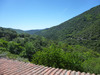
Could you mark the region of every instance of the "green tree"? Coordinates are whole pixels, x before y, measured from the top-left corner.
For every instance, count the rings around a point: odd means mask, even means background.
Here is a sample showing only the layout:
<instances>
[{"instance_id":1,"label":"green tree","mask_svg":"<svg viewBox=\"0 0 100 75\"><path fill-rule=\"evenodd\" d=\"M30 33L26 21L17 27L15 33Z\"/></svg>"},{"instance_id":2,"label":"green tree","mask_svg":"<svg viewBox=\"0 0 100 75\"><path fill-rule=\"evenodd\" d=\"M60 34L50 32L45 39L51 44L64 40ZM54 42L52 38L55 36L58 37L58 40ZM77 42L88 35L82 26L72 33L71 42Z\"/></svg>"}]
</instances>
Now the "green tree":
<instances>
[{"instance_id":1,"label":"green tree","mask_svg":"<svg viewBox=\"0 0 100 75\"><path fill-rule=\"evenodd\" d=\"M88 72L99 74L100 72L100 56L99 58L95 58L89 59L85 61L82 63L83 71Z\"/></svg>"},{"instance_id":2,"label":"green tree","mask_svg":"<svg viewBox=\"0 0 100 75\"><path fill-rule=\"evenodd\" d=\"M8 51L14 54L20 54L24 49L24 47L20 46L20 44L13 42L9 42L8 45Z\"/></svg>"},{"instance_id":3,"label":"green tree","mask_svg":"<svg viewBox=\"0 0 100 75\"><path fill-rule=\"evenodd\" d=\"M25 45L25 50L27 50L23 52L25 53L26 52L27 59L28 57L30 61L31 60L33 53L34 55L36 51L34 46L32 42L27 42Z\"/></svg>"},{"instance_id":4,"label":"green tree","mask_svg":"<svg viewBox=\"0 0 100 75\"><path fill-rule=\"evenodd\" d=\"M33 55L33 57L32 62L38 64L49 66L62 68L61 67L63 66L62 62L64 61L62 59L63 55L63 51L59 48L58 48L53 45L48 48L44 48L44 50L42 51L35 52L37 53Z\"/></svg>"}]
</instances>

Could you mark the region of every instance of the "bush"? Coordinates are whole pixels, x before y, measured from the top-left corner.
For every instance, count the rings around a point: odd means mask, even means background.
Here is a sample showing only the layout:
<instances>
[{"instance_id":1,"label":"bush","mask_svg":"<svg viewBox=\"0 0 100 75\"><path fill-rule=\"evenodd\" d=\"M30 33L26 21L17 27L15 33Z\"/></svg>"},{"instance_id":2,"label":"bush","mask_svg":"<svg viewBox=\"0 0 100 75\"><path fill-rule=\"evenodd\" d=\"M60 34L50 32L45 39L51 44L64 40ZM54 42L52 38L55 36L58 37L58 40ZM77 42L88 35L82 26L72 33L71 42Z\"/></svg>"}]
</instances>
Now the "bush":
<instances>
[{"instance_id":1,"label":"bush","mask_svg":"<svg viewBox=\"0 0 100 75\"><path fill-rule=\"evenodd\" d=\"M39 65L43 65L51 67L62 68L74 70L81 70L81 66L82 60L80 60L79 55L78 57L79 53L71 53L69 52L65 53L62 49L57 47L58 46L53 45L48 48L46 48L42 51L35 52L37 53L33 55L32 63L39 64Z\"/></svg>"},{"instance_id":2,"label":"bush","mask_svg":"<svg viewBox=\"0 0 100 75\"><path fill-rule=\"evenodd\" d=\"M99 74L100 72L100 57L98 58L94 58L87 60L82 63L83 71L93 73Z\"/></svg>"},{"instance_id":3,"label":"bush","mask_svg":"<svg viewBox=\"0 0 100 75\"><path fill-rule=\"evenodd\" d=\"M60 50L60 49L53 46L52 46L48 48L43 49L45 50L44 51L40 51L36 52L37 53L33 55L32 63L33 61L33 63L47 66L52 67L59 67L59 68L63 66L62 61L63 63L63 54L64 56L63 51Z\"/></svg>"},{"instance_id":4,"label":"bush","mask_svg":"<svg viewBox=\"0 0 100 75\"><path fill-rule=\"evenodd\" d=\"M24 47L20 46L20 44L13 42L9 42L8 45L8 51L14 54L20 54L24 49Z\"/></svg>"}]
</instances>

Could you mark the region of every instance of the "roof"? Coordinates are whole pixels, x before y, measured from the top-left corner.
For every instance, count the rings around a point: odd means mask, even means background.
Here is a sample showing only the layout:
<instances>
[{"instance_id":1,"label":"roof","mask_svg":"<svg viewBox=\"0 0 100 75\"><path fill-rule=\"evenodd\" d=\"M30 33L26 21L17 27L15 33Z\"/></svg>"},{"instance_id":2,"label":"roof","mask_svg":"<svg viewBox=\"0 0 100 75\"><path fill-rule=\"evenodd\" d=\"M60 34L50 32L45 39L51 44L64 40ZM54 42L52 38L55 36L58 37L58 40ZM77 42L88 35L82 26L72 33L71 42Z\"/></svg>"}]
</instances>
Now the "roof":
<instances>
[{"instance_id":1,"label":"roof","mask_svg":"<svg viewBox=\"0 0 100 75\"><path fill-rule=\"evenodd\" d=\"M74 71L63 69L56 68L41 66L42 65L37 65L29 63L27 63L20 61L3 58L0 58L0 75L96 75L94 74L93 74L82 72L83 73Z\"/></svg>"}]
</instances>

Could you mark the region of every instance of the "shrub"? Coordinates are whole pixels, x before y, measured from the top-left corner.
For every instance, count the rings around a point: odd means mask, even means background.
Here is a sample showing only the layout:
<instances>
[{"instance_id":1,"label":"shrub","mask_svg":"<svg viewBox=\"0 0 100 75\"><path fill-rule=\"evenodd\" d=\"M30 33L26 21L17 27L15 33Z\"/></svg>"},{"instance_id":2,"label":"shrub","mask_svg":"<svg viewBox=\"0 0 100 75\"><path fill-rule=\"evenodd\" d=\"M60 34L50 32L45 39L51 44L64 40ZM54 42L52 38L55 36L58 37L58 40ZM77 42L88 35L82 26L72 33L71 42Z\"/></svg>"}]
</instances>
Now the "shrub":
<instances>
[{"instance_id":1,"label":"shrub","mask_svg":"<svg viewBox=\"0 0 100 75\"><path fill-rule=\"evenodd\" d=\"M95 58L89 59L83 62L82 65L83 69L85 72L89 72L99 74L100 72L100 56L99 58Z\"/></svg>"}]
</instances>

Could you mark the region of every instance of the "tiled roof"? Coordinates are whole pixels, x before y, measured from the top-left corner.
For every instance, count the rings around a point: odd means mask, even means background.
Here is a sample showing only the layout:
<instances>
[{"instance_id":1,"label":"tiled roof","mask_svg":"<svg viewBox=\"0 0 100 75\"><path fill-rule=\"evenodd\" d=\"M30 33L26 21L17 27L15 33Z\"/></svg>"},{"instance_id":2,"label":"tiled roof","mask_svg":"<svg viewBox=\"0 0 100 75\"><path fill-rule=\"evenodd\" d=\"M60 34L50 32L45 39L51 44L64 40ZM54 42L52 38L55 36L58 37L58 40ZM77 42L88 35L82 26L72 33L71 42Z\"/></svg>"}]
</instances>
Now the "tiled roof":
<instances>
[{"instance_id":1,"label":"tiled roof","mask_svg":"<svg viewBox=\"0 0 100 75\"><path fill-rule=\"evenodd\" d=\"M42 66L29 63L27 63L15 60L8 59L4 58L0 58L0 75L94 75L96 74L92 74L83 72L83 73L69 70L64 69L66 70L62 69L49 67L46 67Z\"/></svg>"}]
</instances>

